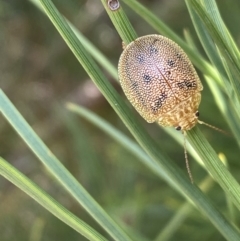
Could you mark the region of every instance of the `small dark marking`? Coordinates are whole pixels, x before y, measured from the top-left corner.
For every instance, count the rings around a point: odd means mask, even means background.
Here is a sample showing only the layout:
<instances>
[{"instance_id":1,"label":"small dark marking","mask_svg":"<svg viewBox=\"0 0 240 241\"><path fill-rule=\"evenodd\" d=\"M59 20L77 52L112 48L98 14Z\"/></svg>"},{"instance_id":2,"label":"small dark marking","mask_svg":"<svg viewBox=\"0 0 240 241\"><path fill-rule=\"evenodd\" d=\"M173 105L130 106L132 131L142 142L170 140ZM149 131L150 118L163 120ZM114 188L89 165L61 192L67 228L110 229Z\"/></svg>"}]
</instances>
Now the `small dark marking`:
<instances>
[{"instance_id":1,"label":"small dark marking","mask_svg":"<svg viewBox=\"0 0 240 241\"><path fill-rule=\"evenodd\" d=\"M196 82L194 81L191 82L189 81L184 83L186 84L186 85L188 89L191 89L196 88Z\"/></svg>"},{"instance_id":2,"label":"small dark marking","mask_svg":"<svg viewBox=\"0 0 240 241\"><path fill-rule=\"evenodd\" d=\"M150 82L151 81L151 77L147 74L144 74L143 78L145 81L146 82Z\"/></svg>"},{"instance_id":3,"label":"small dark marking","mask_svg":"<svg viewBox=\"0 0 240 241\"><path fill-rule=\"evenodd\" d=\"M144 56L142 55L137 55L137 57L136 57L138 61L138 63L143 63L144 61Z\"/></svg>"},{"instance_id":4,"label":"small dark marking","mask_svg":"<svg viewBox=\"0 0 240 241\"><path fill-rule=\"evenodd\" d=\"M183 89L185 86L185 82L181 82L177 83L177 84L179 88L179 89Z\"/></svg>"},{"instance_id":5,"label":"small dark marking","mask_svg":"<svg viewBox=\"0 0 240 241\"><path fill-rule=\"evenodd\" d=\"M160 98L159 98L161 101L162 103L166 98L167 100L167 94L164 92L160 94Z\"/></svg>"},{"instance_id":6,"label":"small dark marking","mask_svg":"<svg viewBox=\"0 0 240 241\"><path fill-rule=\"evenodd\" d=\"M170 59L170 60L167 61L167 64L171 67L172 67L176 64L175 63L174 61Z\"/></svg>"},{"instance_id":7,"label":"small dark marking","mask_svg":"<svg viewBox=\"0 0 240 241\"><path fill-rule=\"evenodd\" d=\"M149 49L150 55L158 53L158 49L152 45L150 45Z\"/></svg>"},{"instance_id":8,"label":"small dark marking","mask_svg":"<svg viewBox=\"0 0 240 241\"><path fill-rule=\"evenodd\" d=\"M156 38L155 38L153 42L153 44L154 44L160 40Z\"/></svg>"},{"instance_id":9,"label":"small dark marking","mask_svg":"<svg viewBox=\"0 0 240 241\"><path fill-rule=\"evenodd\" d=\"M145 100L142 96L141 92L139 90L139 86L137 82L136 81L132 81L129 89L131 89L134 93L134 94L139 101L141 102L143 106L146 106Z\"/></svg>"},{"instance_id":10,"label":"small dark marking","mask_svg":"<svg viewBox=\"0 0 240 241\"><path fill-rule=\"evenodd\" d=\"M176 56L178 59L181 59L181 54L177 53Z\"/></svg>"},{"instance_id":11,"label":"small dark marking","mask_svg":"<svg viewBox=\"0 0 240 241\"><path fill-rule=\"evenodd\" d=\"M199 117L200 115L199 111L198 111L195 113L196 117Z\"/></svg>"},{"instance_id":12,"label":"small dark marking","mask_svg":"<svg viewBox=\"0 0 240 241\"><path fill-rule=\"evenodd\" d=\"M138 83L136 82L134 82L132 83L130 88L134 90L136 90L138 87Z\"/></svg>"},{"instance_id":13,"label":"small dark marking","mask_svg":"<svg viewBox=\"0 0 240 241\"><path fill-rule=\"evenodd\" d=\"M153 106L152 107L153 112L157 112L160 108L162 105L162 104L167 97L168 96L164 93L161 93L160 97L155 101Z\"/></svg>"},{"instance_id":14,"label":"small dark marking","mask_svg":"<svg viewBox=\"0 0 240 241\"><path fill-rule=\"evenodd\" d=\"M185 81L177 83L178 87L181 89L185 88L188 89L195 89L197 86L195 81L189 82L191 81Z\"/></svg>"}]
</instances>

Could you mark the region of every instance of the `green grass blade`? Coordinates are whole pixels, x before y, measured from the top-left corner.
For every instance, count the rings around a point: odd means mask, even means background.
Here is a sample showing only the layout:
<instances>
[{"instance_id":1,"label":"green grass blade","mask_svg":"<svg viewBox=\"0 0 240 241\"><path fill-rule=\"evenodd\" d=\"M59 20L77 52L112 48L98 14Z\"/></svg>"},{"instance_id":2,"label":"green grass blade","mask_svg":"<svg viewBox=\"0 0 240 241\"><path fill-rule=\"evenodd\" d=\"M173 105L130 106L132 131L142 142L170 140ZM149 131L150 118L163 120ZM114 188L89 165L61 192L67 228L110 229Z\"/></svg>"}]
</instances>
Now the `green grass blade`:
<instances>
[{"instance_id":1,"label":"green grass blade","mask_svg":"<svg viewBox=\"0 0 240 241\"><path fill-rule=\"evenodd\" d=\"M133 116L129 109L116 92L104 77L99 69L79 42L67 24L54 7L50 1L42 0L41 2L43 5L46 12L68 45L84 68L114 109L115 110L136 139L144 149L155 161L159 161L160 164L165 171L179 187L186 196L193 201L198 208L207 216L224 236L229 240L239 240L240 238L239 233L223 216L202 193L197 187L191 184L186 176L182 172L164 153L161 149L141 127L138 122Z\"/></svg>"},{"instance_id":2,"label":"green grass blade","mask_svg":"<svg viewBox=\"0 0 240 241\"><path fill-rule=\"evenodd\" d=\"M28 145L42 162L60 182L72 195L89 213L109 234L117 240L127 241L131 240L120 228L107 214L91 196L87 192L60 162L54 155L45 145L26 122L1 90L0 91L0 109L2 113L18 133L22 138Z\"/></svg>"},{"instance_id":3,"label":"green grass blade","mask_svg":"<svg viewBox=\"0 0 240 241\"><path fill-rule=\"evenodd\" d=\"M169 182L172 186L176 188L174 184L162 170L157 163L152 161L145 153L145 152L131 140L111 125L109 123L87 109L72 103L67 103L67 109L78 114L82 117L101 129L115 140L120 144L130 151L144 164L148 167L159 176ZM162 230L158 237L155 239L158 241L163 240L167 240L169 237L174 235L174 230L177 230L184 220L186 219L193 208L191 204L186 203L170 222L166 227L166 229ZM211 186L213 182L212 178L209 177L200 184L201 188L206 192ZM181 140L178 139L179 142L182 143L183 139L181 135ZM169 128L164 128L167 129Z\"/></svg>"},{"instance_id":4,"label":"green grass blade","mask_svg":"<svg viewBox=\"0 0 240 241\"><path fill-rule=\"evenodd\" d=\"M110 9L106 0L101 0L101 1L111 20L118 32L122 40L125 44L127 44L131 42L138 37L135 31L130 23L121 6L122 5L119 5L119 8L117 10L113 11ZM117 2L120 4L117 0L116 2ZM111 13L115 12L114 13L114 14Z\"/></svg>"},{"instance_id":5,"label":"green grass blade","mask_svg":"<svg viewBox=\"0 0 240 241\"><path fill-rule=\"evenodd\" d=\"M190 51L191 48L186 44L184 40L183 40L164 23L155 15L150 11L138 2L139 1L133 0L124 0L122 1L126 4L134 11L140 16L144 19L156 30L162 34L168 37L178 43L182 48L187 49Z\"/></svg>"},{"instance_id":6,"label":"green grass blade","mask_svg":"<svg viewBox=\"0 0 240 241\"><path fill-rule=\"evenodd\" d=\"M161 129L173 138L183 149L184 147L183 145L184 141L182 133L176 133L176 130L172 128L166 128L162 127ZM205 168L204 164L201 159L197 153L191 145L187 145L187 153L191 155L198 163L199 164L204 168Z\"/></svg>"},{"instance_id":7,"label":"green grass blade","mask_svg":"<svg viewBox=\"0 0 240 241\"><path fill-rule=\"evenodd\" d=\"M19 188L31 197L46 209L58 218L88 239L92 241L108 241L105 238L84 222L70 212L55 200L39 187L11 165L6 161L0 157L0 174Z\"/></svg>"},{"instance_id":8,"label":"green grass blade","mask_svg":"<svg viewBox=\"0 0 240 241\"><path fill-rule=\"evenodd\" d=\"M201 2L204 6L209 15L213 20L213 21L216 25L217 28L220 33L221 31L221 35L225 40L225 42L227 42L231 50L233 55L236 56L237 61L240 61L240 53L238 48L231 35L225 25L222 19L219 11L215 0L207 1L209 0L201 0Z\"/></svg>"},{"instance_id":9,"label":"green grass blade","mask_svg":"<svg viewBox=\"0 0 240 241\"><path fill-rule=\"evenodd\" d=\"M239 146L240 146L240 131L239 118L233 106L232 107L232 102L227 100L225 95L224 95L215 81L214 81L210 78L206 76L205 77L206 81L214 97L215 101L217 104L223 116L227 122L230 127L235 138Z\"/></svg>"},{"instance_id":10,"label":"green grass blade","mask_svg":"<svg viewBox=\"0 0 240 241\"><path fill-rule=\"evenodd\" d=\"M116 79L117 81L118 77L117 71L115 67L96 47L74 26L66 19L67 22L70 27L86 49L97 62L115 79ZM40 0L28 0L31 2L45 14L45 11L44 11L42 6L39 1Z\"/></svg>"},{"instance_id":11,"label":"green grass blade","mask_svg":"<svg viewBox=\"0 0 240 241\"><path fill-rule=\"evenodd\" d=\"M191 145L193 145L195 149L199 155L202 159L207 169L212 175L216 181L220 184L226 193L228 195L232 196L232 200L239 210L240 206L240 190L239 185L237 182L230 173L225 166L219 159L217 155L213 150L209 143L207 141L203 141L204 137L202 133L200 131L198 127L194 127L194 128L187 132L187 138Z\"/></svg>"},{"instance_id":12,"label":"green grass blade","mask_svg":"<svg viewBox=\"0 0 240 241\"><path fill-rule=\"evenodd\" d=\"M170 240L171 236L172 238L173 236L180 227L184 221L188 218L191 213L193 208L191 204L186 202L178 209L178 210L171 220L167 223L166 222L165 229L164 227L154 240L155 241L165 241ZM204 192L208 192L212 187L214 183L211 177L208 176L201 182L200 187Z\"/></svg>"},{"instance_id":13,"label":"green grass blade","mask_svg":"<svg viewBox=\"0 0 240 241\"><path fill-rule=\"evenodd\" d=\"M113 126L106 121L89 110L81 106L77 105L73 103L67 103L67 108L71 111L79 115L93 124L99 128L132 153L145 165L162 179L166 181L173 187L181 193L181 189L179 189L168 175L162 169L158 162L154 162L137 144ZM183 136L179 133L181 135L176 135L176 130L168 128L164 128L162 129L171 136L181 145L183 145ZM192 155L197 161L203 165L202 161L194 150L191 146L189 146L188 153Z\"/></svg>"},{"instance_id":14,"label":"green grass blade","mask_svg":"<svg viewBox=\"0 0 240 241\"><path fill-rule=\"evenodd\" d=\"M188 46L195 52L199 54L200 54L198 49L197 48L196 44L195 43L189 30L188 29L184 29L183 32L184 38Z\"/></svg>"},{"instance_id":15,"label":"green grass blade","mask_svg":"<svg viewBox=\"0 0 240 241\"><path fill-rule=\"evenodd\" d=\"M207 55L211 61L216 67L222 78L225 77L226 79L227 75L223 65L221 59L220 59L215 45L211 38L207 32L204 26L199 17L191 7L187 0L186 3L186 4L196 31L199 39L200 40L205 51Z\"/></svg>"},{"instance_id":16,"label":"green grass blade","mask_svg":"<svg viewBox=\"0 0 240 241\"><path fill-rule=\"evenodd\" d=\"M162 179L163 179L176 189L181 192L170 177L164 172L158 162L153 161L143 150L142 148L129 138L106 121L101 118L89 110L81 106L77 105L73 103L67 103L67 109L79 115L87 120L99 128L111 137L121 145L127 149L135 155L138 159L139 160Z\"/></svg>"},{"instance_id":17,"label":"green grass blade","mask_svg":"<svg viewBox=\"0 0 240 241\"><path fill-rule=\"evenodd\" d=\"M235 98L236 103L235 109L239 112L240 94L240 81L238 80L240 75L240 61L238 51L238 49L236 53L236 47L232 38L227 30L225 26L221 28L218 27L224 24L217 18L212 18L212 15L216 16L211 11L211 14L206 10L202 4L195 0L186 0L190 7L194 9L194 10L198 15L208 32L211 37L217 46L220 53L221 57L224 61L225 69L229 76L230 81L234 91L234 96L229 94L229 98ZM215 7L215 11L217 11L216 6Z\"/></svg>"},{"instance_id":18,"label":"green grass blade","mask_svg":"<svg viewBox=\"0 0 240 241\"><path fill-rule=\"evenodd\" d=\"M229 119L229 115L224 114L225 119L226 119L230 126L232 130L236 129L233 124L233 122L239 122L240 118L240 116L239 112L240 106L238 108L238 100L236 100L236 96L232 87L230 83L227 78L228 75L231 78L233 78L232 74L228 67L225 63L224 59L222 59L211 37L207 31L204 25L199 17L196 13L191 6L187 0L186 2L187 6L196 31L206 53L213 64L217 69L222 80L225 86L226 91L231 98L227 99L225 103L229 103L229 105L234 106L236 110L232 109L235 114L232 114L230 120L227 120ZM214 84L210 83L214 80L211 78L206 78L207 82L210 87ZM236 138L239 139L239 132L233 132ZM222 112L222 109L218 101L216 102ZM214 96L214 88L210 88ZM215 86L216 88L220 88L216 85ZM235 118L236 117L232 122L231 119ZM220 92L220 90L217 91Z\"/></svg>"}]
</instances>

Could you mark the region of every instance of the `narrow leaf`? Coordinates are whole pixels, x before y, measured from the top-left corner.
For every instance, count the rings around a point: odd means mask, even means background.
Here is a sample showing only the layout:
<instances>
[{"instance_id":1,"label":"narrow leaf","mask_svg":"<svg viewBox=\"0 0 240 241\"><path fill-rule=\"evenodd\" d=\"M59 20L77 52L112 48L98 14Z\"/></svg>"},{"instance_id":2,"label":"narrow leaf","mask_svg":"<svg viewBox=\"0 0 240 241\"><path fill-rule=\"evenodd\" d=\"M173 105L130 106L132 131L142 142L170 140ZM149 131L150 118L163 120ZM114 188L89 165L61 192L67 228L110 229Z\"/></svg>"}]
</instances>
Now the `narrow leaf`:
<instances>
[{"instance_id":1,"label":"narrow leaf","mask_svg":"<svg viewBox=\"0 0 240 241\"><path fill-rule=\"evenodd\" d=\"M92 241L107 241L105 238L88 225L66 209L59 203L55 200L39 187L11 165L6 161L0 157L0 174L19 188L31 197L46 209L58 218L88 239Z\"/></svg>"}]
</instances>

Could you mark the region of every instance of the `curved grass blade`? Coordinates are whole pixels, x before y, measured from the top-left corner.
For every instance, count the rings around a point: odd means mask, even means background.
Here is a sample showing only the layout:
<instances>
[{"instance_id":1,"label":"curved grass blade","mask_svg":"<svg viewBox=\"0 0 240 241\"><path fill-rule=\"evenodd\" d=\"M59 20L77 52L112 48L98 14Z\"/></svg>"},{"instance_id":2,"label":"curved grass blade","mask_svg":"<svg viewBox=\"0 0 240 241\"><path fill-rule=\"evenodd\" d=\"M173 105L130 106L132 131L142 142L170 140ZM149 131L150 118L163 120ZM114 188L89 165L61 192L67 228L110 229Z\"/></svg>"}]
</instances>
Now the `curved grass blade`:
<instances>
[{"instance_id":1,"label":"curved grass blade","mask_svg":"<svg viewBox=\"0 0 240 241\"><path fill-rule=\"evenodd\" d=\"M233 122L238 122L240 119L240 114L239 112L240 106L238 106L238 101L234 92L234 90L230 83L228 79L227 80L228 77L233 78L232 74L228 68L228 67L225 62L218 50L211 37L207 31L199 16L196 13L191 6L187 0L186 2L187 6L196 31L206 53L213 64L217 69L219 73L219 75L223 82L228 96L232 96L228 100L229 105L234 106L235 108L234 112L237 114L233 116L239 117ZM212 85L211 84L212 79L206 78L208 85ZM234 132L235 136L239 136L238 133ZM228 119L228 115L224 115L225 118ZM229 124L231 124L231 120L227 120ZM230 125L232 129L235 127ZM211 89L213 93L213 89L211 88ZM221 107L219 106L219 107L221 111ZM220 102L216 102L217 104ZM217 85L216 88L218 88ZM236 138L239 139L239 137Z\"/></svg>"},{"instance_id":2,"label":"curved grass blade","mask_svg":"<svg viewBox=\"0 0 240 241\"><path fill-rule=\"evenodd\" d=\"M240 60L238 50L235 54L236 49L236 45L235 45L233 40L222 21L219 20L219 18L212 18L212 16L217 16L212 13L212 11L210 15L202 4L195 0L186 0L190 7L194 9L194 10L198 15L208 32L211 37L217 46L218 50L223 61L223 64L230 80L230 82L234 91L234 96L230 94L228 90L229 98L235 98L235 103L234 103L236 111L239 112L240 100L240 83L239 79L240 73ZM216 6L215 7L215 11L217 11ZM227 83L225 86L227 87ZM218 27L221 26L221 28Z\"/></svg>"},{"instance_id":3,"label":"curved grass blade","mask_svg":"<svg viewBox=\"0 0 240 241\"><path fill-rule=\"evenodd\" d=\"M126 241L132 241L119 226L118 226L89 194L78 182L71 174L45 145L42 141L31 128L0 89L0 109L2 113L22 138L42 162L65 188L88 212L109 234L117 240Z\"/></svg>"},{"instance_id":4,"label":"curved grass blade","mask_svg":"<svg viewBox=\"0 0 240 241\"><path fill-rule=\"evenodd\" d=\"M76 216L65 208L34 183L30 180L23 174L16 169L6 161L0 157L0 174L19 188L31 197L41 205L55 216L72 228L81 234L89 240L94 241L108 241L105 238L87 224L81 220Z\"/></svg>"},{"instance_id":5,"label":"curved grass blade","mask_svg":"<svg viewBox=\"0 0 240 241\"><path fill-rule=\"evenodd\" d=\"M90 122L99 128L115 140L120 144L131 152L145 165L162 179L166 181L173 187L180 192L182 192L169 177L164 171L158 163L153 161L141 148L141 147L109 123L94 113L87 109L81 106L77 105L73 103L67 103L66 107L71 111L74 112ZM179 144L183 144L183 140L182 135L176 135L176 131L169 128L163 128L164 132L165 131L176 140ZM188 151L195 159L203 165L202 161L192 148ZM175 134L174 136L173 131Z\"/></svg>"},{"instance_id":6,"label":"curved grass blade","mask_svg":"<svg viewBox=\"0 0 240 241\"><path fill-rule=\"evenodd\" d=\"M201 2L211 18L216 25L217 28L219 32L221 32L222 37L226 40L224 41L227 42L229 46L232 51L232 53L236 58L237 62L239 62L240 60L240 53L238 48L232 37L225 24L221 16L219 11L215 0L210 0L212 1L206 0L201 0Z\"/></svg>"},{"instance_id":7,"label":"curved grass blade","mask_svg":"<svg viewBox=\"0 0 240 241\"><path fill-rule=\"evenodd\" d=\"M140 161L154 172L159 176L164 179L168 182L176 189L175 185L162 170L161 167L148 156L146 154L142 149L126 136L119 131L111 125L106 121L89 110L81 106L77 105L73 103L67 103L66 108L73 112L74 112L98 127L124 147L134 154ZM156 241L164 240L168 240L168 238L174 235L174 230L177 230L184 220L189 216L189 212L191 212L193 208L190 203L183 204L183 206L170 222L167 224L165 229L161 231L159 235L156 239ZM209 190L213 183L213 178L209 177L200 184L201 189L205 192ZM183 141L182 135L179 141L179 143ZM180 191L179 189L176 190Z\"/></svg>"},{"instance_id":8,"label":"curved grass blade","mask_svg":"<svg viewBox=\"0 0 240 241\"><path fill-rule=\"evenodd\" d=\"M185 202L178 210L171 220L169 221L157 236L154 240L155 241L165 241L170 240L182 224L190 215L193 210L192 211L193 208L190 203ZM214 183L211 177L208 176L201 182L200 187L204 192L208 192L212 187Z\"/></svg>"},{"instance_id":9,"label":"curved grass blade","mask_svg":"<svg viewBox=\"0 0 240 241\"><path fill-rule=\"evenodd\" d=\"M240 198L240 194L239 185L237 182L226 168L224 164L220 161L217 155L212 149L210 145L207 141L203 141L204 137L203 135L197 127L193 127L190 131L187 132L187 139L197 152L203 161L207 169L212 175L217 182L221 185L225 192L232 195L233 193L233 199L232 200L235 205L239 202Z\"/></svg>"},{"instance_id":10,"label":"curved grass blade","mask_svg":"<svg viewBox=\"0 0 240 241\"><path fill-rule=\"evenodd\" d=\"M162 169L158 162L154 162L142 149L142 148L129 138L106 121L101 118L89 110L81 106L77 105L73 103L67 103L66 107L71 111L79 115L102 130L120 144L131 152L145 165L149 168L161 178L168 182L169 184L180 192L182 191L178 189L178 188L173 181Z\"/></svg>"},{"instance_id":11,"label":"curved grass blade","mask_svg":"<svg viewBox=\"0 0 240 241\"><path fill-rule=\"evenodd\" d=\"M226 95L224 95L217 84L212 79L205 75L206 81L209 87L218 106L223 116L227 122L230 127L235 138L239 146L240 146L240 131L239 118L231 102L227 100L226 99Z\"/></svg>"},{"instance_id":12,"label":"curved grass blade","mask_svg":"<svg viewBox=\"0 0 240 241\"><path fill-rule=\"evenodd\" d=\"M128 44L138 37L134 29L130 23L118 0L116 1L119 5L119 7L117 10L113 11L110 9L106 0L101 0L102 3L117 31L121 38L124 43L124 44ZM114 12L114 14L111 13Z\"/></svg>"},{"instance_id":13,"label":"curved grass blade","mask_svg":"<svg viewBox=\"0 0 240 241\"><path fill-rule=\"evenodd\" d=\"M66 19L67 22L70 27L86 49L97 62L116 80L118 79L118 74L116 69L110 61L101 53L99 49L98 49L74 26ZM39 1L40 0L28 0L31 2L40 10L45 14L46 14L44 10Z\"/></svg>"}]
</instances>

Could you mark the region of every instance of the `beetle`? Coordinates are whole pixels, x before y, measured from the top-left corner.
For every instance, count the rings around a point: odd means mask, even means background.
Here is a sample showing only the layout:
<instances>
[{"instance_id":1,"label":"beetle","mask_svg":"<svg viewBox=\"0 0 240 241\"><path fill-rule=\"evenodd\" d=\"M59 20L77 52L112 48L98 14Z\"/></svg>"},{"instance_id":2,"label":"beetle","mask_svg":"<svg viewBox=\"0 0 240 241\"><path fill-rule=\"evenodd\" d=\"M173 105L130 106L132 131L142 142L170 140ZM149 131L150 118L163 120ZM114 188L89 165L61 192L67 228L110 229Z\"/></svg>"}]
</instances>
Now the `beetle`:
<instances>
[{"instance_id":1,"label":"beetle","mask_svg":"<svg viewBox=\"0 0 240 241\"><path fill-rule=\"evenodd\" d=\"M140 37L135 40L125 47L120 57L118 68L120 83L125 94L130 102L138 112L147 122L151 123L156 122L163 126L172 126L184 132L195 126L198 121L199 114L198 109L201 99L201 93L203 87L194 67L186 54L176 43L164 36L154 34Z\"/></svg>"}]
</instances>

